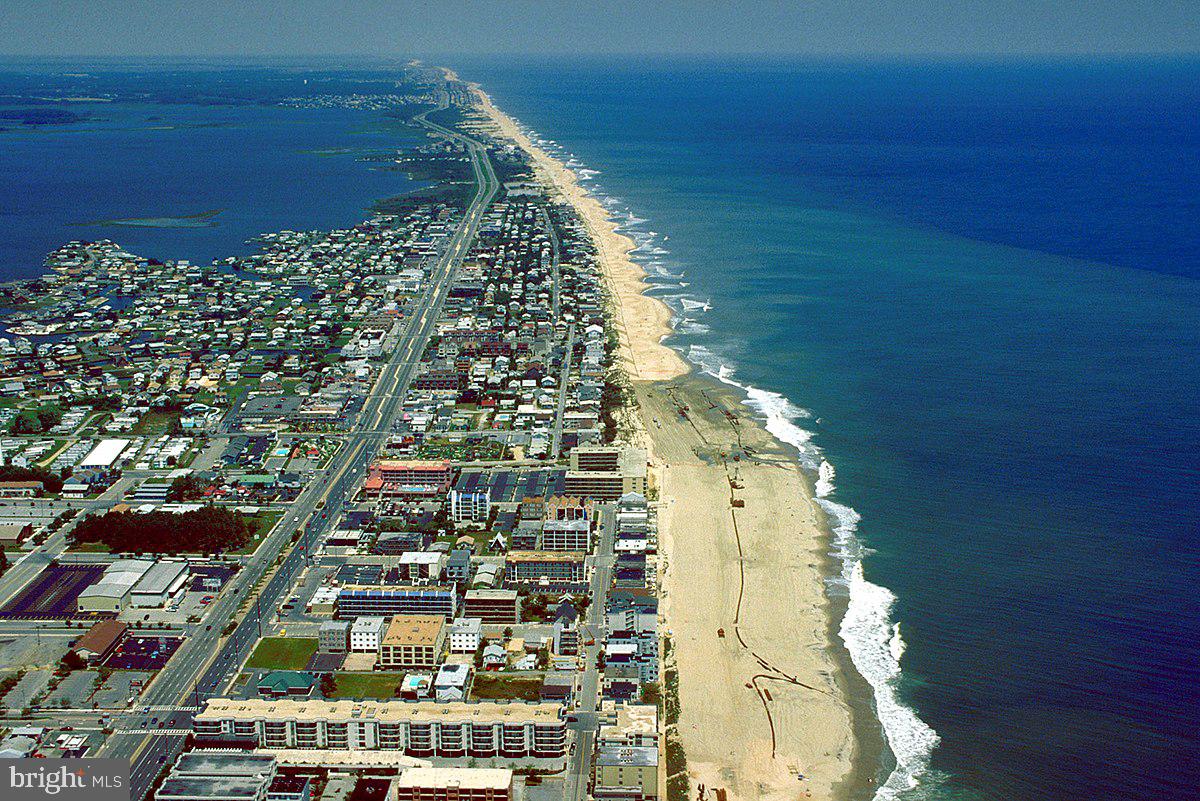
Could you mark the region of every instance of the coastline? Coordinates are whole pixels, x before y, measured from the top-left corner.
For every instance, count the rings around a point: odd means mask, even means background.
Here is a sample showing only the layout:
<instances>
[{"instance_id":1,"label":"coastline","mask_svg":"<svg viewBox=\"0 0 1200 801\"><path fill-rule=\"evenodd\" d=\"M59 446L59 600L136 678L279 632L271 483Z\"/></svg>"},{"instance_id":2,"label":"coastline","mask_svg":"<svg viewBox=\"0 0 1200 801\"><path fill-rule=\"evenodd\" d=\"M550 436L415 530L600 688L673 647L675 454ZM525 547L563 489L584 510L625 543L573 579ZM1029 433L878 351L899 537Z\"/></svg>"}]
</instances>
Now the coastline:
<instances>
[{"instance_id":1,"label":"coastline","mask_svg":"<svg viewBox=\"0 0 1200 801\"><path fill-rule=\"evenodd\" d=\"M470 85L482 108L501 133L527 152L539 174L575 208L591 233L614 302L619 332L619 357L631 380L637 414L629 415L634 439L651 453L653 487L659 492L660 548L665 568L661 592L662 611L679 673L680 714L677 733L687 760L690 787L723 788L735 799L834 798L871 796L884 743L871 709L869 687L855 671L836 634L841 612L825 593L825 580L834 573L831 525L817 501L812 478L803 472L793 448L769 433L732 388L697 372L664 341L673 333L671 310L648 294L645 271L629 257L635 243L620 232L601 203L580 186L576 174L529 139L477 84Z\"/></svg>"}]
</instances>

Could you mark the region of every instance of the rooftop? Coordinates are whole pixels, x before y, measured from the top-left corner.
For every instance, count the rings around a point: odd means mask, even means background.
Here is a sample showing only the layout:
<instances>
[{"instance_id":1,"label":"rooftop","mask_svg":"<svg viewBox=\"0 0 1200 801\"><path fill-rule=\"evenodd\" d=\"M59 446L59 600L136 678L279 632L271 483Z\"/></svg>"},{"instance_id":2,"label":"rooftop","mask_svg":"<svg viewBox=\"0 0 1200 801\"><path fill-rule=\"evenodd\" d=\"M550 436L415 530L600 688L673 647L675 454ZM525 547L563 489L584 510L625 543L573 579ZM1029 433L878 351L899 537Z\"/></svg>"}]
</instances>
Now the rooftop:
<instances>
[{"instance_id":1,"label":"rooftop","mask_svg":"<svg viewBox=\"0 0 1200 801\"><path fill-rule=\"evenodd\" d=\"M400 700L365 701L308 699L304 700L283 700L210 698L196 718L200 721L230 719L254 720L259 718L304 721L328 721L373 720L381 722L490 721L507 721L515 723L552 723L560 720L561 705L552 703L530 703L460 702L438 703L427 701L412 702Z\"/></svg>"},{"instance_id":2,"label":"rooftop","mask_svg":"<svg viewBox=\"0 0 1200 801\"><path fill-rule=\"evenodd\" d=\"M399 788L429 788L494 789L501 790L511 788L513 773L510 769L486 768L432 768L411 768L402 772L397 778L393 786Z\"/></svg>"},{"instance_id":3,"label":"rooftop","mask_svg":"<svg viewBox=\"0 0 1200 801\"><path fill-rule=\"evenodd\" d=\"M435 646L441 634L444 624L444 617L439 615L396 615L393 619L382 639L382 644L386 646L406 645Z\"/></svg>"}]
</instances>

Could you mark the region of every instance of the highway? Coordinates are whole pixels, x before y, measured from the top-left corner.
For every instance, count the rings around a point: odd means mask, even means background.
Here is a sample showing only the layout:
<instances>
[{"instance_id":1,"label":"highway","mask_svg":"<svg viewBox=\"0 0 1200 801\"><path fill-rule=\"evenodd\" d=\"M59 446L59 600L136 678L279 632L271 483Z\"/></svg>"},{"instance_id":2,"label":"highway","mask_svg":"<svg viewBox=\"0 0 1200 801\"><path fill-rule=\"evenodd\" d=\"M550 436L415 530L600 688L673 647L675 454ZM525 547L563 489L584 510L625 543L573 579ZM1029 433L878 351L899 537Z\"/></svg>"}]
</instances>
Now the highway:
<instances>
[{"instance_id":1,"label":"highway","mask_svg":"<svg viewBox=\"0 0 1200 801\"><path fill-rule=\"evenodd\" d=\"M574 713L578 721L569 723L568 727L576 732L575 749L569 756L564 784L564 801L584 801L587 797L599 720L599 696L601 677L597 665L605 630L605 611L615 563L614 549L616 522L616 511L613 503L597 506L600 512L599 541L594 559L591 580L591 601L581 628L585 668L580 680ZM594 645L586 646L589 640L593 641Z\"/></svg>"},{"instance_id":2,"label":"highway","mask_svg":"<svg viewBox=\"0 0 1200 801\"><path fill-rule=\"evenodd\" d=\"M131 799L143 799L164 766L178 754L191 727L192 712L182 707L198 707L205 698L222 693L239 670L260 635L262 621L274 614L314 547L355 492L367 466L392 428L403 398L416 373L424 349L440 317L455 271L471 246L486 209L500 188L484 144L425 119L433 109L413 118L435 132L465 145L471 159L477 189L433 272L419 311L412 318L335 457L314 478L214 605L203 626L196 629L140 699L140 709L159 707L169 711L129 715L115 724L116 731L98 755L131 760ZM221 642L222 632L248 597L252 598L231 636ZM303 532L296 546L283 556L297 531ZM443 94L438 109L448 108L448 96ZM260 592L255 587L269 576Z\"/></svg>"}]
</instances>

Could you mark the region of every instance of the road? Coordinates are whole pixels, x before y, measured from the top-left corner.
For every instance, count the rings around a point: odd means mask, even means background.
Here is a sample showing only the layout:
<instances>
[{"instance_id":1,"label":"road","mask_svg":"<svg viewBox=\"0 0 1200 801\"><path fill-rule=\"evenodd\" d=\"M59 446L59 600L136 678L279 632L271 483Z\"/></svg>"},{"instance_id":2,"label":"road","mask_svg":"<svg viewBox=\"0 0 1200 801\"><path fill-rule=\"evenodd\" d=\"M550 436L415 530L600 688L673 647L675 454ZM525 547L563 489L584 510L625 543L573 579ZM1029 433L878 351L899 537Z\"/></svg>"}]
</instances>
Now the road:
<instances>
[{"instance_id":1,"label":"road","mask_svg":"<svg viewBox=\"0 0 1200 801\"><path fill-rule=\"evenodd\" d=\"M61 501L44 499L4 501L7 505L0 509L0 518L14 516L17 512L32 508L45 511L38 516L53 518L70 507L79 510L79 514L40 544L15 560L0 578L0 606L7 604L38 574L54 561L60 558L67 548L66 536L83 516L84 512L113 506L132 485L134 479L125 475L95 499Z\"/></svg>"},{"instance_id":2,"label":"road","mask_svg":"<svg viewBox=\"0 0 1200 801\"><path fill-rule=\"evenodd\" d=\"M613 504L598 505L600 516L599 537L591 579L591 599L581 631L581 642L594 641L593 645L584 647L585 669L580 679L575 712L577 722L568 723L568 727L576 732L575 750L569 757L564 785L564 801L584 801L588 794L588 786L592 771L592 760L599 722L599 695L601 679L597 665L605 630L605 610L615 562L614 550L616 519L616 510Z\"/></svg>"},{"instance_id":3,"label":"road","mask_svg":"<svg viewBox=\"0 0 1200 801\"><path fill-rule=\"evenodd\" d=\"M541 219L548 232L551 244L552 258L551 268L552 276L552 321L557 325L560 320L561 298L561 246L557 231L545 206L543 205L538 207Z\"/></svg>"},{"instance_id":4,"label":"road","mask_svg":"<svg viewBox=\"0 0 1200 801\"><path fill-rule=\"evenodd\" d=\"M575 324L571 323L568 330L559 378L559 391L557 400L554 426L549 454L551 458L557 460L561 454L562 435L564 424L564 417L575 336Z\"/></svg>"},{"instance_id":5,"label":"road","mask_svg":"<svg viewBox=\"0 0 1200 801\"><path fill-rule=\"evenodd\" d=\"M213 621L193 633L139 701L143 708L197 706L202 699L224 692L260 635L263 619L274 614L320 536L333 524L362 479L367 465L390 431L406 391L417 371L423 350L438 321L457 267L468 252L484 214L500 187L484 144L425 119L431 109L413 120L465 146L471 158L477 190L431 276L419 316L412 317L337 454L316 475L229 587L220 595L207 619ZM192 712L184 710L126 716L116 727L120 733L112 735L100 755L131 760L131 799L143 798L164 766L181 750L186 736L169 732L191 730ZM246 597L254 598L230 637L221 642L222 630L235 616ZM282 557L295 531L304 530L296 547ZM271 576L260 592L254 588L267 574ZM444 95L438 109L448 108L448 97ZM279 568L271 575L270 570L282 558Z\"/></svg>"}]
</instances>

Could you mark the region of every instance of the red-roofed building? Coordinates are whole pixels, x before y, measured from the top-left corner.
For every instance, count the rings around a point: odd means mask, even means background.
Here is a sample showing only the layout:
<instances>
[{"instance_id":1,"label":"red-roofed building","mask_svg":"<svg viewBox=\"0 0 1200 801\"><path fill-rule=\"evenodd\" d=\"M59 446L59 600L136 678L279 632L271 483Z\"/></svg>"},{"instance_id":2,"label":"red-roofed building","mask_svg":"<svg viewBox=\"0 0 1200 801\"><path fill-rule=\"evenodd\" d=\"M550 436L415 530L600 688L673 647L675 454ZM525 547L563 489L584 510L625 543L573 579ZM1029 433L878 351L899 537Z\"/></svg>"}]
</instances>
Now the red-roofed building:
<instances>
[{"instance_id":1,"label":"red-roofed building","mask_svg":"<svg viewBox=\"0 0 1200 801\"><path fill-rule=\"evenodd\" d=\"M448 492L451 482L451 462L447 460L438 461L432 460L379 460L369 466L367 479L364 486L365 494L369 497L398 498L416 498L433 497Z\"/></svg>"}]
</instances>

